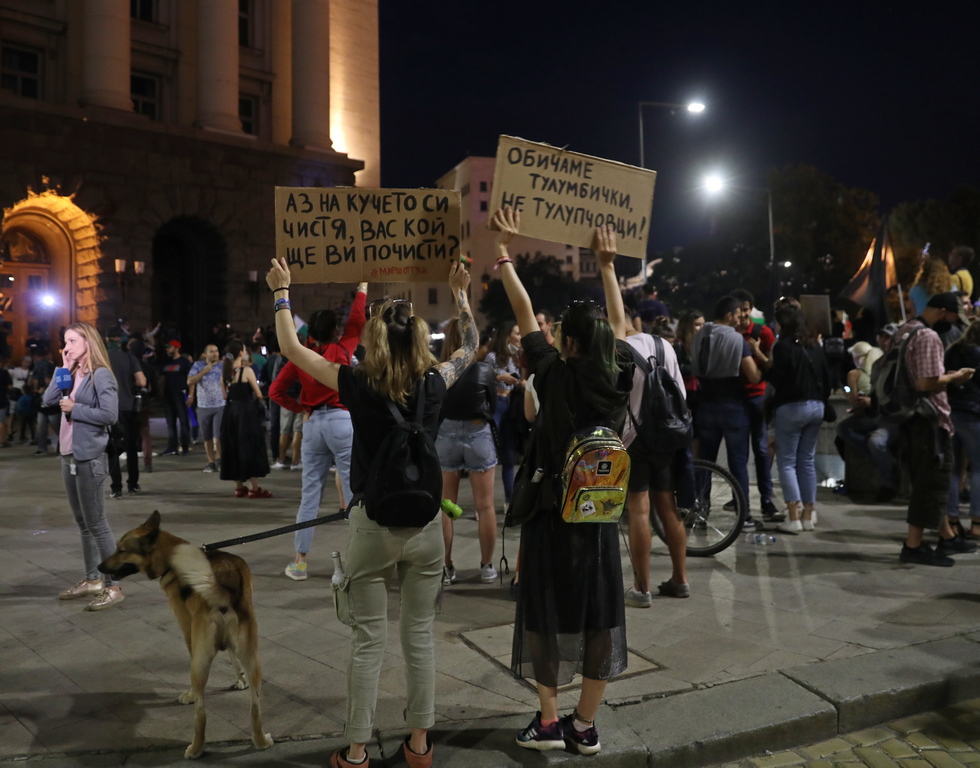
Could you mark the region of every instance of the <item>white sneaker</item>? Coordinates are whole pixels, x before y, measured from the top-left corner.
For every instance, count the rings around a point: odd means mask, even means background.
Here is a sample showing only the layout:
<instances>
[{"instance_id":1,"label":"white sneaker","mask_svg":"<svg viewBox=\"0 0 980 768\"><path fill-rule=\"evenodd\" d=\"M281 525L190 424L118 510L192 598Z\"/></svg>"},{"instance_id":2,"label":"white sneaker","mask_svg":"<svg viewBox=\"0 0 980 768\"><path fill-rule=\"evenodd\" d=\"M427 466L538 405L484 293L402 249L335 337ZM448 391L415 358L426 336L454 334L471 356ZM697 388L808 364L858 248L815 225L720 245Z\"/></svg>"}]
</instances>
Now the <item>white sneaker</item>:
<instances>
[{"instance_id":1,"label":"white sneaker","mask_svg":"<svg viewBox=\"0 0 980 768\"><path fill-rule=\"evenodd\" d=\"M650 592L641 592L630 586L625 593L624 601L627 606L639 608L650 608L652 604L652 596Z\"/></svg>"},{"instance_id":2,"label":"white sneaker","mask_svg":"<svg viewBox=\"0 0 980 768\"><path fill-rule=\"evenodd\" d=\"M492 583L498 579L498 573L493 564L481 564L480 569L480 578L483 583Z\"/></svg>"},{"instance_id":3,"label":"white sneaker","mask_svg":"<svg viewBox=\"0 0 980 768\"><path fill-rule=\"evenodd\" d=\"M270 469L280 470L287 469L288 465L278 461L270 465Z\"/></svg>"},{"instance_id":4,"label":"white sneaker","mask_svg":"<svg viewBox=\"0 0 980 768\"><path fill-rule=\"evenodd\" d=\"M801 520L802 530L805 531L814 531L816 524L816 511L814 511L810 520L804 519Z\"/></svg>"},{"instance_id":5,"label":"white sneaker","mask_svg":"<svg viewBox=\"0 0 980 768\"><path fill-rule=\"evenodd\" d=\"M444 586L450 586L457 578L454 566L444 566L442 582Z\"/></svg>"},{"instance_id":6,"label":"white sneaker","mask_svg":"<svg viewBox=\"0 0 980 768\"><path fill-rule=\"evenodd\" d=\"M125 597L120 587L106 587L87 605L85 610L90 611L99 611L123 601Z\"/></svg>"},{"instance_id":7,"label":"white sneaker","mask_svg":"<svg viewBox=\"0 0 980 768\"><path fill-rule=\"evenodd\" d=\"M301 471L302 469L302 464L300 463L295 463L290 466L291 471L292 470L297 471Z\"/></svg>"},{"instance_id":8,"label":"white sneaker","mask_svg":"<svg viewBox=\"0 0 980 768\"><path fill-rule=\"evenodd\" d=\"M803 526L800 520L787 520L776 526L777 531L793 535L797 535L804 530Z\"/></svg>"}]
</instances>

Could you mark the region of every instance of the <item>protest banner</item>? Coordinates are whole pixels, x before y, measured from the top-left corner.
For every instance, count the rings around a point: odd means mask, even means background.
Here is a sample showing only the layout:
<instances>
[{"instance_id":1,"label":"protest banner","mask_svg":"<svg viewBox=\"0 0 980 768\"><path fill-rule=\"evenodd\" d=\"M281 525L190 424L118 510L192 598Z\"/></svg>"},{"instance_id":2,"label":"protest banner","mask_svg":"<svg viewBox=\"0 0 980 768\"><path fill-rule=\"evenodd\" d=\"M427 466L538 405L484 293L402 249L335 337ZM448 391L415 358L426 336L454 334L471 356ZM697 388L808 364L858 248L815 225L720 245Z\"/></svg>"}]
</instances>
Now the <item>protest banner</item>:
<instances>
[{"instance_id":1,"label":"protest banner","mask_svg":"<svg viewBox=\"0 0 980 768\"><path fill-rule=\"evenodd\" d=\"M543 240L592 248L594 244L596 226L612 225L617 231L617 253L642 259L646 254L656 172L513 137L502 135L499 139L490 205L491 213L507 205L521 210L521 234Z\"/></svg>"},{"instance_id":2,"label":"protest banner","mask_svg":"<svg viewBox=\"0 0 980 768\"><path fill-rule=\"evenodd\" d=\"M351 282L442 282L447 279L451 262L460 258L460 199L458 191L435 189L367 189L350 187L320 188L276 187L276 256L286 258L294 283Z\"/></svg>"}]
</instances>

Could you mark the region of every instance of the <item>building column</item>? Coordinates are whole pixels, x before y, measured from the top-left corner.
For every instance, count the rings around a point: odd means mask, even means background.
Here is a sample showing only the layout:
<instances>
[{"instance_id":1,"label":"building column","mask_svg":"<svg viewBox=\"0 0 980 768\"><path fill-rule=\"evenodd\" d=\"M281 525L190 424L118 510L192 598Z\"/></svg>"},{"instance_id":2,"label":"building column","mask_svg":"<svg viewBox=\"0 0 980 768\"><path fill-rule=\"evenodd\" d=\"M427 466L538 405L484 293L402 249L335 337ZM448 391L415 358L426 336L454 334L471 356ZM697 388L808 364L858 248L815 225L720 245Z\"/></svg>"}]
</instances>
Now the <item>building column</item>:
<instances>
[{"instance_id":1,"label":"building column","mask_svg":"<svg viewBox=\"0 0 980 768\"><path fill-rule=\"evenodd\" d=\"M287 145L292 135L292 54L291 24L292 10L291 0L281 0L273 5L272 22L272 63L275 76L272 91L272 142L278 145Z\"/></svg>"},{"instance_id":2,"label":"building column","mask_svg":"<svg viewBox=\"0 0 980 768\"><path fill-rule=\"evenodd\" d=\"M83 19L82 104L132 111L133 107L130 81L131 69L130 13L128 0L85 0Z\"/></svg>"},{"instance_id":3,"label":"building column","mask_svg":"<svg viewBox=\"0 0 980 768\"><path fill-rule=\"evenodd\" d=\"M209 0L197 3L197 83L198 125L203 128L238 133L242 130L239 115L239 70L238 5L237 0Z\"/></svg>"},{"instance_id":4,"label":"building column","mask_svg":"<svg viewBox=\"0 0 980 768\"><path fill-rule=\"evenodd\" d=\"M292 145L324 150L332 149L330 134L330 11L329 0L292 0Z\"/></svg>"}]
</instances>

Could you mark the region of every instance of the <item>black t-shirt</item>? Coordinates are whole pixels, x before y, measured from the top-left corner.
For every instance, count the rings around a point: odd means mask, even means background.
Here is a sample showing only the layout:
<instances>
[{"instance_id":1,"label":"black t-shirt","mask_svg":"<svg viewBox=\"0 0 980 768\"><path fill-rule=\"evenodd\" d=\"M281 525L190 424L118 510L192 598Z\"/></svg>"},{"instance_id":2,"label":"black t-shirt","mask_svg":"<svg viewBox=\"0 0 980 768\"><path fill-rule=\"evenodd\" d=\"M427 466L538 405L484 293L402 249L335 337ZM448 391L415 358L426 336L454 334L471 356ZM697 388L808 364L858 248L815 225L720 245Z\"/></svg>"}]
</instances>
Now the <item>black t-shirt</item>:
<instances>
[{"instance_id":1,"label":"black t-shirt","mask_svg":"<svg viewBox=\"0 0 980 768\"><path fill-rule=\"evenodd\" d=\"M559 351L547 343L542 332L538 331L523 336L522 343L530 371L535 375L534 386L541 403L541 410L532 427L535 431L535 466L543 468L550 473L558 471L568 440L576 430L589 426L607 426L621 433L634 371L632 348L624 341L616 340L616 352L620 370L614 382L595 361L585 358L562 359Z\"/></svg>"},{"instance_id":2,"label":"black t-shirt","mask_svg":"<svg viewBox=\"0 0 980 768\"><path fill-rule=\"evenodd\" d=\"M473 362L447 391L442 413L442 419L460 420L493 419L496 402L496 370L486 362Z\"/></svg>"},{"instance_id":3,"label":"black t-shirt","mask_svg":"<svg viewBox=\"0 0 980 768\"><path fill-rule=\"evenodd\" d=\"M353 440L350 479L351 491L355 496L364 492L368 479L371 461L389 431L396 426L396 422L385 401L370 388L364 376L357 373L358 369L341 365L338 374L338 392L341 403L350 411L353 429ZM444 379L436 370L430 369L426 375L426 400L423 412L423 424L434 441L438 431L441 408L447 391ZM416 413L417 395L413 394L409 399L405 408L398 407L406 420L414 420Z\"/></svg>"},{"instance_id":4,"label":"black t-shirt","mask_svg":"<svg viewBox=\"0 0 980 768\"><path fill-rule=\"evenodd\" d=\"M12 379L7 369L0 364L0 404L4 404L8 403L8 390L13 384ZM0 418L6 418L7 414L5 412L0 414Z\"/></svg>"},{"instance_id":5,"label":"black t-shirt","mask_svg":"<svg viewBox=\"0 0 980 768\"><path fill-rule=\"evenodd\" d=\"M118 399L119 403L118 408L120 412L132 411L134 407L135 390L136 386L134 378L135 374L142 372L139 361L130 353L123 350L115 349L108 352L110 365L117 382Z\"/></svg>"},{"instance_id":6,"label":"black t-shirt","mask_svg":"<svg viewBox=\"0 0 980 768\"><path fill-rule=\"evenodd\" d=\"M181 395L187 388L187 379L192 364L182 356L177 357L179 358L169 360L164 363L161 369L164 380L164 395L167 397L175 398Z\"/></svg>"},{"instance_id":7,"label":"black t-shirt","mask_svg":"<svg viewBox=\"0 0 980 768\"><path fill-rule=\"evenodd\" d=\"M744 400L746 397L745 384L740 375L732 377L715 378L699 377L699 401L714 400ZM752 357L752 352L746 340L743 337L741 358Z\"/></svg>"}]
</instances>

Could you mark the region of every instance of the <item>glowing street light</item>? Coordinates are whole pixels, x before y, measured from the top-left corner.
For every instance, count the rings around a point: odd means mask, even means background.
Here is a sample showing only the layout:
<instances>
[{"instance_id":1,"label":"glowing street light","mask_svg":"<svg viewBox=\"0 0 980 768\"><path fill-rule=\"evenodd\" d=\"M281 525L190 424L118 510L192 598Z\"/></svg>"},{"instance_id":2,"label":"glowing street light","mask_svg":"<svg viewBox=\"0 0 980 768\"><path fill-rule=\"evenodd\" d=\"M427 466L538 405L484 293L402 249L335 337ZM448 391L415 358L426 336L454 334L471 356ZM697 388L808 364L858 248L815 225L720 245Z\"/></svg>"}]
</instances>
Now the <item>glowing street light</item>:
<instances>
[{"instance_id":1,"label":"glowing street light","mask_svg":"<svg viewBox=\"0 0 980 768\"><path fill-rule=\"evenodd\" d=\"M45 294L41 297L40 301L43 306L47 308L54 307L55 303L55 298L50 294Z\"/></svg>"},{"instance_id":2,"label":"glowing street light","mask_svg":"<svg viewBox=\"0 0 980 768\"><path fill-rule=\"evenodd\" d=\"M705 105L700 102L691 102L686 107L687 111L695 114L703 112L705 109Z\"/></svg>"},{"instance_id":3,"label":"glowing street light","mask_svg":"<svg viewBox=\"0 0 980 768\"><path fill-rule=\"evenodd\" d=\"M775 302L775 255L772 198L771 187L740 187L740 189L758 191L766 191L768 203L768 227L770 254L769 264L770 278L770 303ZM712 174L704 177L703 186L706 191L713 195L722 191L727 185L726 181L718 174ZM785 268L792 267L792 262L787 261L781 265Z\"/></svg>"},{"instance_id":4,"label":"glowing street light","mask_svg":"<svg viewBox=\"0 0 980 768\"><path fill-rule=\"evenodd\" d=\"M705 111L706 108L703 102L691 102L684 104L664 102L646 101L639 101L638 106L639 140L639 149L640 167L645 167L643 113L644 107L655 107L669 109L672 113L679 110L683 110L693 114L699 114Z\"/></svg>"}]
</instances>

